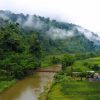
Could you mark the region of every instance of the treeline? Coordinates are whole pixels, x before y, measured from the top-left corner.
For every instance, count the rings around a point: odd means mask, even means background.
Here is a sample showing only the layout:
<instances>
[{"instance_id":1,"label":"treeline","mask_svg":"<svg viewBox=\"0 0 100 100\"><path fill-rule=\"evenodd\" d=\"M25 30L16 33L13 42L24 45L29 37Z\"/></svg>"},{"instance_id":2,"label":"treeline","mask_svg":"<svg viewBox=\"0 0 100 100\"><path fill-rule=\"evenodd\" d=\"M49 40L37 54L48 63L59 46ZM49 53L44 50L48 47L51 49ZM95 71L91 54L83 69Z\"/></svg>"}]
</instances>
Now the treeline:
<instances>
[{"instance_id":1,"label":"treeline","mask_svg":"<svg viewBox=\"0 0 100 100\"><path fill-rule=\"evenodd\" d=\"M100 52L98 50L97 52L93 52L79 53L67 53L67 52L62 54L56 55L51 58L51 63L53 64L57 64L62 63L63 65L63 61L67 60L67 61L71 62L72 61L73 63L73 59L75 61L79 60L83 60L86 59L100 56ZM69 65L68 64L68 66L69 66Z\"/></svg>"},{"instance_id":2,"label":"treeline","mask_svg":"<svg viewBox=\"0 0 100 100\"><path fill-rule=\"evenodd\" d=\"M2 27L0 27L0 80L5 79L3 80L8 79L16 78L18 79L22 78L26 75L30 73L32 70L36 69L36 68L41 66L41 46L37 36L34 34L27 35L23 35L23 33L21 33L20 29L18 25L19 24L14 24L8 23L10 24L7 24Z\"/></svg>"}]
</instances>

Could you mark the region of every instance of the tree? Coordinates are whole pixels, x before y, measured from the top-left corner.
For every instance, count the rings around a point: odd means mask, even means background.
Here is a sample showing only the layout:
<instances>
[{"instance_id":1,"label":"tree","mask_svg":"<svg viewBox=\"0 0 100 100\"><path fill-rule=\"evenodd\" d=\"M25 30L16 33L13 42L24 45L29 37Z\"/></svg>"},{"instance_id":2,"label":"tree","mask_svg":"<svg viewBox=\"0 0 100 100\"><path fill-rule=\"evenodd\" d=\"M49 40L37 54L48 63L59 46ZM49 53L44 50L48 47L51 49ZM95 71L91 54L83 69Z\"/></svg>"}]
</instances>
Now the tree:
<instances>
[{"instance_id":1,"label":"tree","mask_svg":"<svg viewBox=\"0 0 100 100\"><path fill-rule=\"evenodd\" d=\"M86 76L86 72L80 72L80 73L79 75L82 82L84 76L85 78Z\"/></svg>"},{"instance_id":2,"label":"tree","mask_svg":"<svg viewBox=\"0 0 100 100\"><path fill-rule=\"evenodd\" d=\"M41 61L40 63L42 54L41 47L40 43L38 39L38 38L33 35L31 38L30 43L29 52L32 54L33 58L37 63L36 65L39 66L41 65Z\"/></svg>"},{"instance_id":3,"label":"tree","mask_svg":"<svg viewBox=\"0 0 100 100\"><path fill-rule=\"evenodd\" d=\"M62 62L62 70L63 70L67 69L65 68L72 65L73 64L75 60L73 55L67 54L65 55L64 56Z\"/></svg>"},{"instance_id":4,"label":"tree","mask_svg":"<svg viewBox=\"0 0 100 100\"><path fill-rule=\"evenodd\" d=\"M99 65L98 64L94 64L93 63L92 68L94 71L99 71L100 69Z\"/></svg>"},{"instance_id":5,"label":"tree","mask_svg":"<svg viewBox=\"0 0 100 100\"><path fill-rule=\"evenodd\" d=\"M52 58L52 64L56 64L60 63L60 59L55 57L54 55Z\"/></svg>"},{"instance_id":6,"label":"tree","mask_svg":"<svg viewBox=\"0 0 100 100\"><path fill-rule=\"evenodd\" d=\"M20 44L22 43L20 43L21 39L19 34L16 34L16 32L18 32L16 28L14 27L18 27L11 24L10 25L6 25L4 28L0 28L0 49L2 49L2 51L9 51L22 52L23 49Z\"/></svg>"}]
</instances>

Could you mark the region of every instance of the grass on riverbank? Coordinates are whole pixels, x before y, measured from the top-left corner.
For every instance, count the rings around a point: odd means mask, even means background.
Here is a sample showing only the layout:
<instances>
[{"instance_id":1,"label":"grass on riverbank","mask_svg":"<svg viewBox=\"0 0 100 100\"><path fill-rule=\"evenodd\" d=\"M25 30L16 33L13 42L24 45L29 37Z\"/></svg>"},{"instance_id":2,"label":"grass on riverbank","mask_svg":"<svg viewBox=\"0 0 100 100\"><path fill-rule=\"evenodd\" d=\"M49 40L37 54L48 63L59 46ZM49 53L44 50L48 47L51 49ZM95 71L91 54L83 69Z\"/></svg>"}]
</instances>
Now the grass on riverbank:
<instances>
[{"instance_id":1,"label":"grass on riverbank","mask_svg":"<svg viewBox=\"0 0 100 100\"><path fill-rule=\"evenodd\" d=\"M4 91L6 89L12 85L16 83L16 80L6 81L7 80L3 81L0 81L0 93Z\"/></svg>"},{"instance_id":2,"label":"grass on riverbank","mask_svg":"<svg viewBox=\"0 0 100 100\"><path fill-rule=\"evenodd\" d=\"M71 81L73 82L66 82L62 84L58 83L57 83L54 85L49 93L48 98L48 100L63 100L61 99L66 100L100 100L100 83L98 82L89 82L83 81L85 82L81 81L79 82L75 81Z\"/></svg>"}]
</instances>

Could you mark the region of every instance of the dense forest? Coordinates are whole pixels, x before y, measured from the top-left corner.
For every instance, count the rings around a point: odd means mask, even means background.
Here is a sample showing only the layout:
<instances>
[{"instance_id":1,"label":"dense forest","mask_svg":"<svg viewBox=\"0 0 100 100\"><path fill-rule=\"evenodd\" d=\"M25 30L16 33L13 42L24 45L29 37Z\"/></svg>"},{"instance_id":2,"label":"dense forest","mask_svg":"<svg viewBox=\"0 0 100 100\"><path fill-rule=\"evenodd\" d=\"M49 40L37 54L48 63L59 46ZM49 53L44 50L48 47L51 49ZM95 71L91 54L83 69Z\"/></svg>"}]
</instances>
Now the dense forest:
<instances>
[{"instance_id":1,"label":"dense forest","mask_svg":"<svg viewBox=\"0 0 100 100\"><path fill-rule=\"evenodd\" d=\"M0 28L0 74L5 75L6 75L8 79L8 77L13 78L20 78L26 75L27 75L28 71L28 70L35 69L35 68L40 66L41 64L41 48L40 43L37 37L33 34L29 36L19 34L20 32L19 28L18 27L16 23L16 25L10 24L6 24L6 25Z\"/></svg>"},{"instance_id":2,"label":"dense forest","mask_svg":"<svg viewBox=\"0 0 100 100\"><path fill-rule=\"evenodd\" d=\"M79 53L83 52L87 52L98 51L98 50L100 47L99 42L100 44L100 39L98 35L97 34L83 28L79 26L74 24L68 23L57 21L52 19L39 16L35 15L24 15L23 13L19 14L15 14L9 11L2 11L1 9L0 14L0 24L1 26L5 24L7 21L11 23L16 23L18 24L21 31L19 34L25 34L29 35L30 34L35 33L36 37L37 35L39 40L40 41L43 48L43 51L47 53L53 54L58 53L63 53L67 52L71 53L75 53L79 52ZM90 33L90 37L89 35Z\"/></svg>"}]
</instances>

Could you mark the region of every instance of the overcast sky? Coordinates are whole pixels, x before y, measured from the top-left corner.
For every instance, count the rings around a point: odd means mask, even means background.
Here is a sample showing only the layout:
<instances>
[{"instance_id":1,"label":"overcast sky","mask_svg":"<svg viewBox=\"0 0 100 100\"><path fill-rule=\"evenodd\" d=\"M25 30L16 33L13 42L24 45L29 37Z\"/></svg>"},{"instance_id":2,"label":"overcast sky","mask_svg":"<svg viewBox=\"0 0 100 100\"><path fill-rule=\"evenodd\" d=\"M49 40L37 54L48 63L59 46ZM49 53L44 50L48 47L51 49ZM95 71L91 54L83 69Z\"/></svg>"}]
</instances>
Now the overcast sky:
<instances>
[{"instance_id":1,"label":"overcast sky","mask_svg":"<svg viewBox=\"0 0 100 100\"><path fill-rule=\"evenodd\" d=\"M22 13L20 12L27 14L25 13L31 14L35 14L48 17L54 18L58 20L67 21L74 23L95 32L99 32L100 34L100 0L0 0L0 9L3 10L8 10L12 11L16 13Z\"/></svg>"}]
</instances>

